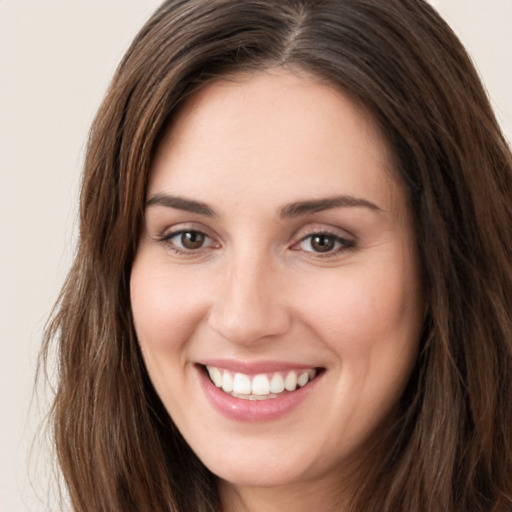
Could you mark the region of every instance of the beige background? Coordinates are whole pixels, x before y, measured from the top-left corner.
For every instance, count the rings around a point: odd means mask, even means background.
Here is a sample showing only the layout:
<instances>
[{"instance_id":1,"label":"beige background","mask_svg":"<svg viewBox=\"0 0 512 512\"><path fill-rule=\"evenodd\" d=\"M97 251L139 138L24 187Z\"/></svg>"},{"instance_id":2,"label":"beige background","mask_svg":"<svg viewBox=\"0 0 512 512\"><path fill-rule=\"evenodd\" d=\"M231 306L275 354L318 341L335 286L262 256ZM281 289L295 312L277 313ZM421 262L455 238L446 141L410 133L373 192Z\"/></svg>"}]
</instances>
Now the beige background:
<instances>
[{"instance_id":1,"label":"beige background","mask_svg":"<svg viewBox=\"0 0 512 512\"><path fill-rule=\"evenodd\" d=\"M76 223L76 202L81 164L88 127L117 63L141 24L158 4L160 0L0 0L0 512L46 511L46 480L50 466L48 456L35 444L29 461L30 448L40 420L36 401L30 409L37 352L44 322L56 297L72 257ZM486 84L507 137L512 138L512 0L432 0L460 36L473 56Z\"/></svg>"}]
</instances>

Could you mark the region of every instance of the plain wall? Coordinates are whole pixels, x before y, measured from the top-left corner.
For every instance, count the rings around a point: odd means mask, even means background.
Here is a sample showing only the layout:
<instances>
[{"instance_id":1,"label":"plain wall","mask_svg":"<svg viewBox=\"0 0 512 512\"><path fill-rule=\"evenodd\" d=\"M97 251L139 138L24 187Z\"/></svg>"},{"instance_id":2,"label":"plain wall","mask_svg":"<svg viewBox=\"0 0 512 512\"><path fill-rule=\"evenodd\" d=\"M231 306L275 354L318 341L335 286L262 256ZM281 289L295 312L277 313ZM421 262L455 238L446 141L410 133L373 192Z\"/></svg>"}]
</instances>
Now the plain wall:
<instances>
[{"instance_id":1,"label":"plain wall","mask_svg":"<svg viewBox=\"0 0 512 512\"><path fill-rule=\"evenodd\" d=\"M116 65L135 33L159 2L154 0L0 0L0 512L44 511L46 477L50 467L48 455L35 444L29 464L30 449L41 419L36 402L28 413L32 395L37 352L41 341L42 328L60 288L73 255L77 212L76 208L81 166L88 128ZM509 142L512 135L512 0L432 0L466 44L481 72ZM29 478L30 473L42 500L38 499Z\"/></svg>"}]
</instances>

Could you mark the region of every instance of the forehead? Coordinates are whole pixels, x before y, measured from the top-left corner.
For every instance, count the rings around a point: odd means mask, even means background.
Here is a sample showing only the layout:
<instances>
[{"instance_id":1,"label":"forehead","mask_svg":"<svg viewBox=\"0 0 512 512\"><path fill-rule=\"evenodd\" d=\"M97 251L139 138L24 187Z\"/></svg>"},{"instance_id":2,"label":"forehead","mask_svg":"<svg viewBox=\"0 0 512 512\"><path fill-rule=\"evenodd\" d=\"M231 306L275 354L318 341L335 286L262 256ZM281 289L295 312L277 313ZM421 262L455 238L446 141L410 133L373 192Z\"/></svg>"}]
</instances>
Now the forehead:
<instances>
[{"instance_id":1,"label":"forehead","mask_svg":"<svg viewBox=\"0 0 512 512\"><path fill-rule=\"evenodd\" d=\"M346 94L308 74L273 70L211 83L190 98L177 113L158 149L152 169L149 194L171 187L177 187L181 193L200 193L212 187L250 187L268 194L277 187L284 194L293 187L297 195L326 195L334 180L338 181L343 193L357 193L363 187L370 194L397 187L390 178L393 174L389 149L370 113Z\"/></svg>"}]
</instances>

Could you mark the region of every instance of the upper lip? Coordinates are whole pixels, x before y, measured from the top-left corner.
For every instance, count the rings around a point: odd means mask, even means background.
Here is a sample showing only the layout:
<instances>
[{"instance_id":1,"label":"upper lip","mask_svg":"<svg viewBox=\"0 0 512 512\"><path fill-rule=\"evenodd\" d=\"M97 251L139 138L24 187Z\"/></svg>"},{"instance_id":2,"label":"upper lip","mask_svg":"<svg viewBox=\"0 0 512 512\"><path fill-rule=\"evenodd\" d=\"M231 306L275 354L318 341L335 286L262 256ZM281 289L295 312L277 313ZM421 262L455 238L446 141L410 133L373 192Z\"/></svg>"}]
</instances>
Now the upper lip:
<instances>
[{"instance_id":1,"label":"upper lip","mask_svg":"<svg viewBox=\"0 0 512 512\"><path fill-rule=\"evenodd\" d=\"M214 358L198 361L198 364L205 366L210 366L224 369L236 373L251 374L255 374L275 372L318 368L318 366L313 364L305 364L290 362L271 360L249 361L244 361L232 359L222 359Z\"/></svg>"}]
</instances>

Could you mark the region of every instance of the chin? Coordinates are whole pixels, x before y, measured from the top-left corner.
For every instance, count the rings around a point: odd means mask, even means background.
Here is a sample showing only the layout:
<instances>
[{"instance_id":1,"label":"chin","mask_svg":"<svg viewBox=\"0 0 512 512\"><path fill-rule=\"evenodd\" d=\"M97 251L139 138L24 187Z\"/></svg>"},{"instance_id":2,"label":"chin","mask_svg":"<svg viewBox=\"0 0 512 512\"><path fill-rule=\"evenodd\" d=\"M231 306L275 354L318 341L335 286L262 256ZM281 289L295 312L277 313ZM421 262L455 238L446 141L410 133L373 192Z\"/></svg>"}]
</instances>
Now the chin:
<instances>
[{"instance_id":1,"label":"chin","mask_svg":"<svg viewBox=\"0 0 512 512\"><path fill-rule=\"evenodd\" d=\"M303 469L296 466L291 468L289 464L278 463L276 464L269 464L263 461L245 460L208 467L214 474L222 480L235 486L248 487L273 487L291 485L300 482L305 476Z\"/></svg>"}]
</instances>

